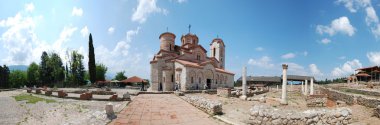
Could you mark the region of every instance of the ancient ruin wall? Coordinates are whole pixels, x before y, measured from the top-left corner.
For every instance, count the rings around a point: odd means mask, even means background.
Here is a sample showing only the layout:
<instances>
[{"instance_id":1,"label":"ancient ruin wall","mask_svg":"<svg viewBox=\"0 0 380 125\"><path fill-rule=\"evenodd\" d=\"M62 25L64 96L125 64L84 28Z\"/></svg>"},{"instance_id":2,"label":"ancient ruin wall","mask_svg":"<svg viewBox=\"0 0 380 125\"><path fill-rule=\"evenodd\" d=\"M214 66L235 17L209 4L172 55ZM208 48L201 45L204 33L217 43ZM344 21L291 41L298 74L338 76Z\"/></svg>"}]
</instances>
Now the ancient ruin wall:
<instances>
[{"instance_id":1,"label":"ancient ruin wall","mask_svg":"<svg viewBox=\"0 0 380 125\"><path fill-rule=\"evenodd\" d=\"M182 100L183 99L194 106L203 111L211 115L222 114L222 103L218 101L215 101L207 99L203 97L198 96L184 95L186 96L182 96Z\"/></svg>"},{"instance_id":2,"label":"ancient ruin wall","mask_svg":"<svg viewBox=\"0 0 380 125\"><path fill-rule=\"evenodd\" d=\"M293 124L300 125L323 124L341 124L346 125L352 122L352 116L351 112L353 112L348 108L339 108L332 110L325 109L315 110L308 110L301 112L299 112L292 110L277 109L269 106L263 105L255 105L254 107L250 109L250 123L248 124L261 125L270 125Z\"/></svg>"}]
</instances>

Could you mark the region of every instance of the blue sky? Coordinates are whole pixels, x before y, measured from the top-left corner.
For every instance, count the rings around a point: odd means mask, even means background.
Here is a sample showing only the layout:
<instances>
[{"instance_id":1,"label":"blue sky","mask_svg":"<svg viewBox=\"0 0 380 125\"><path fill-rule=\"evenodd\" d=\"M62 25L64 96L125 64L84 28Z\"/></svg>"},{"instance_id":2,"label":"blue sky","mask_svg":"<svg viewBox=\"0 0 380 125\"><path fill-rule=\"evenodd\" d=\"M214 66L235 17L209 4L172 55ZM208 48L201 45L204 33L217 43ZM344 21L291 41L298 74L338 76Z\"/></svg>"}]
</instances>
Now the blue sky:
<instances>
[{"instance_id":1,"label":"blue sky","mask_svg":"<svg viewBox=\"0 0 380 125\"><path fill-rule=\"evenodd\" d=\"M342 77L354 73L355 68L380 65L380 24L377 12L380 8L378 0L317 0L267 0L263 1L255 0L158 0L134 0L92 1L73 0L57 1L29 1L3 1L0 5L0 64L13 65L27 65L34 61L39 63L42 51L57 52L66 61L65 54L67 50L77 50L85 56L84 63L87 64L88 46L88 34L92 33L94 41L97 62L105 64L109 70L107 75L112 78L115 73L124 70L127 76L141 76L149 79L150 69L149 61L159 49L159 41L158 36L167 29L177 35L177 45L181 35L188 33L188 25L192 24L191 32L197 34L201 43L207 50L212 39L218 36L223 39L226 45L226 69L236 73L235 79L240 77L242 66L248 66L248 75L281 75L281 63L289 64L289 74L300 75L313 75L318 79Z\"/></svg>"}]
</instances>

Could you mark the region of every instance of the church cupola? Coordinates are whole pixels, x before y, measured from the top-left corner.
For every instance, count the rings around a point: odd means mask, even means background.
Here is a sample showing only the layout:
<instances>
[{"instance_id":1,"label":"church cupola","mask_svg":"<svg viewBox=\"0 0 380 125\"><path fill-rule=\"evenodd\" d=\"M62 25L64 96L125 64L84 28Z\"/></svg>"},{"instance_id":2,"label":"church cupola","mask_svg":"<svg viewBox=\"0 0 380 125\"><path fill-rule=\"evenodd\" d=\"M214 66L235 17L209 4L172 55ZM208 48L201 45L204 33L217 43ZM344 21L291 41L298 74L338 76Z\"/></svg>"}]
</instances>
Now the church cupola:
<instances>
[{"instance_id":1,"label":"church cupola","mask_svg":"<svg viewBox=\"0 0 380 125\"><path fill-rule=\"evenodd\" d=\"M216 58L219 62L219 68L224 69L225 67L225 46L223 40L219 38L214 38L216 39L213 39L210 45L210 49L211 53L210 52L210 57L212 57Z\"/></svg>"},{"instance_id":2,"label":"church cupola","mask_svg":"<svg viewBox=\"0 0 380 125\"><path fill-rule=\"evenodd\" d=\"M160 41L160 49L163 50L170 51L174 51L175 43L175 38L176 38L175 34L174 34L170 32L164 32L166 33L162 33L159 37Z\"/></svg>"},{"instance_id":3,"label":"church cupola","mask_svg":"<svg viewBox=\"0 0 380 125\"><path fill-rule=\"evenodd\" d=\"M188 44L197 45L198 45L199 40L197 36L195 34L189 33L185 35L182 35L181 40L182 45Z\"/></svg>"}]
</instances>

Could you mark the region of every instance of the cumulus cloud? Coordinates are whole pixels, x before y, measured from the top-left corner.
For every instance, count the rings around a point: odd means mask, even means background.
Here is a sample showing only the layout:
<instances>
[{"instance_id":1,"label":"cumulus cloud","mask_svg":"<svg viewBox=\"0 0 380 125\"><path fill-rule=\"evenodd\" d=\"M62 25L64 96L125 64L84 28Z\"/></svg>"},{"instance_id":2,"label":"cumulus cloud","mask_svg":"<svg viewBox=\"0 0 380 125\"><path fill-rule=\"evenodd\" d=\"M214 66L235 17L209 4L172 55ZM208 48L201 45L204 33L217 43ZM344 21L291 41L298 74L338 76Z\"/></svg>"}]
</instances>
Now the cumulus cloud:
<instances>
[{"instance_id":1,"label":"cumulus cloud","mask_svg":"<svg viewBox=\"0 0 380 125\"><path fill-rule=\"evenodd\" d=\"M82 8L73 7L72 12L72 16L79 16L79 17L83 15L83 11Z\"/></svg>"},{"instance_id":2,"label":"cumulus cloud","mask_svg":"<svg viewBox=\"0 0 380 125\"><path fill-rule=\"evenodd\" d=\"M135 28L137 29L127 31L126 34L126 38L118 42L115 47L111 50L102 45L98 46L95 50L96 54L96 59L105 64L108 68L110 72L118 72L124 70L128 71L130 74L132 69L136 74L138 70L143 70L145 71L149 69L147 69L140 66L139 67L140 62L143 58L141 52L136 52L132 54L130 54L131 52L131 48L130 44L132 41L134 36L138 35L140 28L140 27ZM108 61L110 60L119 60L117 61Z\"/></svg>"},{"instance_id":3,"label":"cumulus cloud","mask_svg":"<svg viewBox=\"0 0 380 125\"><path fill-rule=\"evenodd\" d=\"M265 49L262 47L258 47L254 49L257 51L263 51Z\"/></svg>"},{"instance_id":4,"label":"cumulus cloud","mask_svg":"<svg viewBox=\"0 0 380 125\"><path fill-rule=\"evenodd\" d=\"M372 64L374 65L378 65L379 67L380 63L380 52L368 52L367 55L367 57Z\"/></svg>"},{"instance_id":5,"label":"cumulus cloud","mask_svg":"<svg viewBox=\"0 0 380 125\"><path fill-rule=\"evenodd\" d=\"M372 6L371 7L367 7L366 9L366 13L367 15L365 19L368 26L369 25L372 23L378 23L379 21L378 17L376 13L376 12Z\"/></svg>"},{"instance_id":6,"label":"cumulus cloud","mask_svg":"<svg viewBox=\"0 0 380 125\"><path fill-rule=\"evenodd\" d=\"M254 66L256 66L264 68L273 68L274 66L275 65L271 63L271 58L267 56L264 56L259 59L249 59L248 64Z\"/></svg>"},{"instance_id":7,"label":"cumulus cloud","mask_svg":"<svg viewBox=\"0 0 380 125\"><path fill-rule=\"evenodd\" d=\"M30 4L25 4L25 10L28 12L33 12L35 8L33 3L28 3Z\"/></svg>"},{"instance_id":8,"label":"cumulus cloud","mask_svg":"<svg viewBox=\"0 0 380 125\"><path fill-rule=\"evenodd\" d=\"M287 74L296 75L303 75L308 74L307 72L303 66L296 63L288 62L283 63L281 64L286 64L288 65L288 69L289 73Z\"/></svg>"},{"instance_id":9,"label":"cumulus cloud","mask_svg":"<svg viewBox=\"0 0 380 125\"><path fill-rule=\"evenodd\" d=\"M310 64L309 67L311 74L311 75L316 76L322 76L323 74L318 68L316 64Z\"/></svg>"},{"instance_id":10,"label":"cumulus cloud","mask_svg":"<svg viewBox=\"0 0 380 125\"><path fill-rule=\"evenodd\" d=\"M349 75L354 74L355 70L355 69L363 67L362 66L362 65L358 59L353 59L355 60L345 62L342 66L338 67L335 67L331 72L332 77L336 78L337 77L345 77Z\"/></svg>"},{"instance_id":11,"label":"cumulus cloud","mask_svg":"<svg viewBox=\"0 0 380 125\"><path fill-rule=\"evenodd\" d=\"M82 36L83 37L87 37L89 35L89 31L87 26L86 26L82 28L80 32Z\"/></svg>"},{"instance_id":12,"label":"cumulus cloud","mask_svg":"<svg viewBox=\"0 0 380 125\"><path fill-rule=\"evenodd\" d=\"M337 0L336 3L339 4L344 4L345 7L352 13L356 13L358 9L371 5L371 4L370 0Z\"/></svg>"},{"instance_id":13,"label":"cumulus cloud","mask_svg":"<svg viewBox=\"0 0 380 125\"><path fill-rule=\"evenodd\" d=\"M330 43L332 41L330 39L326 38L325 38L320 41L322 44L326 44L325 45Z\"/></svg>"},{"instance_id":14,"label":"cumulus cloud","mask_svg":"<svg viewBox=\"0 0 380 125\"><path fill-rule=\"evenodd\" d=\"M135 21L140 23L144 23L147 19L150 14L155 13L163 13L165 15L169 12L166 9L158 7L156 4L157 1L155 0L138 0L138 5L136 9L135 9L131 19L133 20L131 21Z\"/></svg>"},{"instance_id":15,"label":"cumulus cloud","mask_svg":"<svg viewBox=\"0 0 380 125\"><path fill-rule=\"evenodd\" d=\"M109 27L108 30L108 34L113 34L115 29L114 27Z\"/></svg>"},{"instance_id":16,"label":"cumulus cloud","mask_svg":"<svg viewBox=\"0 0 380 125\"><path fill-rule=\"evenodd\" d=\"M288 53L286 54L281 56L281 58L286 59L296 58L295 57L297 56L293 53Z\"/></svg>"},{"instance_id":17,"label":"cumulus cloud","mask_svg":"<svg viewBox=\"0 0 380 125\"><path fill-rule=\"evenodd\" d=\"M349 19L346 17L344 16L333 20L330 25L326 26L322 25L317 25L316 30L319 34L325 34L325 33L330 35L331 36L335 35L337 33L347 34L349 36L353 36L355 32L356 29L351 25Z\"/></svg>"}]
</instances>

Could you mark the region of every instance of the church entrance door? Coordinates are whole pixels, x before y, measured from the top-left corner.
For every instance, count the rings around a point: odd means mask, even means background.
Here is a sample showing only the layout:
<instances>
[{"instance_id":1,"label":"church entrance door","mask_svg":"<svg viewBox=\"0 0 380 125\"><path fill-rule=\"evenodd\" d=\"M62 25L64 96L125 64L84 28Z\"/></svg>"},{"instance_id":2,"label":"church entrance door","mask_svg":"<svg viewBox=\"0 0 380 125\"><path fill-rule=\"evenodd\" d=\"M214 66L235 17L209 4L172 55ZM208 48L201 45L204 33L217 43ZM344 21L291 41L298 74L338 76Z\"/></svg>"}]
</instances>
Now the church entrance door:
<instances>
[{"instance_id":1,"label":"church entrance door","mask_svg":"<svg viewBox=\"0 0 380 125\"><path fill-rule=\"evenodd\" d=\"M207 79L207 89L211 89L211 79Z\"/></svg>"}]
</instances>

